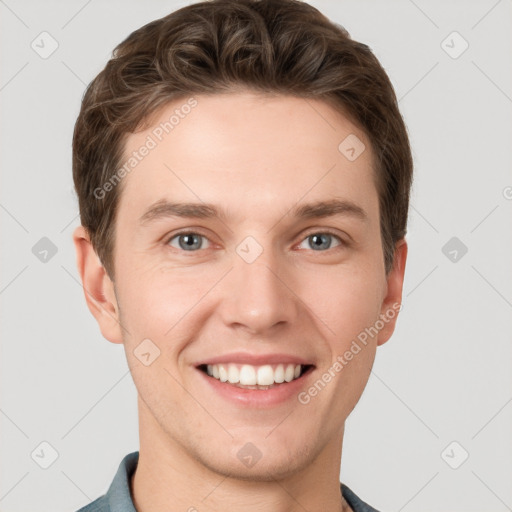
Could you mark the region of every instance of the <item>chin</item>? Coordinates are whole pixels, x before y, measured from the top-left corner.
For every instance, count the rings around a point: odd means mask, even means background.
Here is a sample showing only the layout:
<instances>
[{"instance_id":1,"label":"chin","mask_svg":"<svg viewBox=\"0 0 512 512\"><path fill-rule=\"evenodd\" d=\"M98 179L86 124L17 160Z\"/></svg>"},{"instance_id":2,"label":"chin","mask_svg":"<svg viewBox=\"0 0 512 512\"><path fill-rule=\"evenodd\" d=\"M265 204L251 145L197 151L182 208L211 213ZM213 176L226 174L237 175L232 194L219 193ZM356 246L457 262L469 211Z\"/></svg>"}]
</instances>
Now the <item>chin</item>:
<instances>
[{"instance_id":1,"label":"chin","mask_svg":"<svg viewBox=\"0 0 512 512\"><path fill-rule=\"evenodd\" d=\"M281 446L277 449L271 446L264 447L260 450L249 441L244 440L242 445L238 445L230 449L226 448L219 453L209 453L205 458L199 457L200 462L211 470L226 477L244 481L261 482L270 482L286 478L311 465L315 457L310 446L300 442L298 448ZM249 459L246 463L243 461L249 455ZM262 438L260 446L265 442ZM251 455L254 460L250 460Z\"/></svg>"}]
</instances>

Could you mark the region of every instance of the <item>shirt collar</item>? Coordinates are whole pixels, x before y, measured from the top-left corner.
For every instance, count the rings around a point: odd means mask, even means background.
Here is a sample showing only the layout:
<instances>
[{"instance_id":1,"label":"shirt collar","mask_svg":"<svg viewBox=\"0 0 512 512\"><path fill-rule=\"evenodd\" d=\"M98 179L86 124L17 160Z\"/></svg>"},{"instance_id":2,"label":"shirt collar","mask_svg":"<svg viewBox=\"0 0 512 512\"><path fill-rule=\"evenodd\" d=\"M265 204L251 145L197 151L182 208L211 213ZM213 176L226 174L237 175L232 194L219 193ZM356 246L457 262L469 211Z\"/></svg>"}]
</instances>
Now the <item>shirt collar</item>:
<instances>
[{"instance_id":1,"label":"shirt collar","mask_svg":"<svg viewBox=\"0 0 512 512\"><path fill-rule=\"evenodd\" d=\"M112 482L106 495L111 512L137 512L133 503L130 486L131 478L137 466L139 456L139 452L137 451L129 454L124 457L120 464L116 474Z\"/></svg>"}]
</instances>

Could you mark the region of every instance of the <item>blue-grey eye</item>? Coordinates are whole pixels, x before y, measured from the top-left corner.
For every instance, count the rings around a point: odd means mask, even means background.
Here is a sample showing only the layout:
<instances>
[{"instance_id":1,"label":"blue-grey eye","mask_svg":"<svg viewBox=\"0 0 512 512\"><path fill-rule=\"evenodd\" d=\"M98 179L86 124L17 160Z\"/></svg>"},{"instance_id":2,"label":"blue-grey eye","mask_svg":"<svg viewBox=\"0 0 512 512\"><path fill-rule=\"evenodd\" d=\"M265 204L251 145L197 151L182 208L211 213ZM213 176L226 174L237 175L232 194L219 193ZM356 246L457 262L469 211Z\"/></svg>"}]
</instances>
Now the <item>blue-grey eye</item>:
<instances>
[{"instance_id":1,"label":"blue-grey eye","mask_svg":"<svg viewBox=\"0 0 512 512\"><path fill-rule=\"evenodd\" d=\"M203 240L207 240L205 236L195 233L182 233L175 236L168 241L169 245L178 249L182 249L186 251L193 251L204 248L203 245ZM178 240L179 247L177 247L171 242L176 239Z\"/></svg>"},{"instance_id":2,"label":"blue-grey eye","mask_svg":"<svg viewBox=\"0 0 512 512\"><path fill-rule=\"evenodd\" d=\"M319 250L323 250L330 249L333 238L334 239L341 240L337 236L327 233L316 233L309 236L305 239L309 244L315 251ZM339 242L338 245L342 245Z\"/></svg>"}]
</instances>

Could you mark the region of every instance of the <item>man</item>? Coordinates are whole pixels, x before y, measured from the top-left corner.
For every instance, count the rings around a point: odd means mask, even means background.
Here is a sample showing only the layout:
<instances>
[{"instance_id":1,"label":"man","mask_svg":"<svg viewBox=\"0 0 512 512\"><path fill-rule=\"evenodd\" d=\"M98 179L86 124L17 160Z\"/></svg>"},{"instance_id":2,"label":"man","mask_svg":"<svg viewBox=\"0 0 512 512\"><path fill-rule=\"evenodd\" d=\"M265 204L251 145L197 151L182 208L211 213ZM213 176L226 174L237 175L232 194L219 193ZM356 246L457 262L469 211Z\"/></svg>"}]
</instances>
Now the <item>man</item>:
<instances>
[{"instance_id":1,"label":"man","mask_svg":"<svg viewBox=\"0 0 512 512\"><path fill-rule=\"evenodd\" d=\"M413 163L406 130L391 83L371 51L306 3L293 0L215 0L187 6L132 33L114 52L113 58L89 86L74 130L73 171L82 224L73 234L87 304L107 341L122 343L138 393L140 451L127 455L107 493L81 511L289 511L366 512L375 510L339 481L344 425L368 381L377 348L392 336L400 306L407 251L405 236Z\"/></svg>"}]
</instances>

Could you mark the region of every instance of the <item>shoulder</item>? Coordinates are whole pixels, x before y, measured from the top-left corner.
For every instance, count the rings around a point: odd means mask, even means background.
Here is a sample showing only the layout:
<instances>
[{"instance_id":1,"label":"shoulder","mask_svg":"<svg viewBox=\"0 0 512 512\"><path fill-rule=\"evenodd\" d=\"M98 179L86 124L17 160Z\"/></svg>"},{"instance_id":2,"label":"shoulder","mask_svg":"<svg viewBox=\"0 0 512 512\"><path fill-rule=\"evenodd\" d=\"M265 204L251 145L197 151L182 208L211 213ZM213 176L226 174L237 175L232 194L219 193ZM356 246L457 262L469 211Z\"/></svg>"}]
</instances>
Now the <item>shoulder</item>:
<instances>
[{"instance_id":1,"label":"shoulder","mask_svg":"<svg viewBox=\"0 0 512 512\"><path fill-rule=\"evenodd\" d=\"M103 495L84 507L79 509L77 512L110 512L110 508L107 499L105 495Z\"/></svg>"},{"instance_id":2,"label":"shoulder","mask_svg":"<svg viewBox=\"0 0 512 512\"><path fill-rule=\"evenodd\" d=\"M137 466L138 460L139 452L134 452L125 456L119 465L117 472L107 492L89 504L77 511L78 512L136 512L131 496L130 480Z\"/></svg>"}]
</instances>

